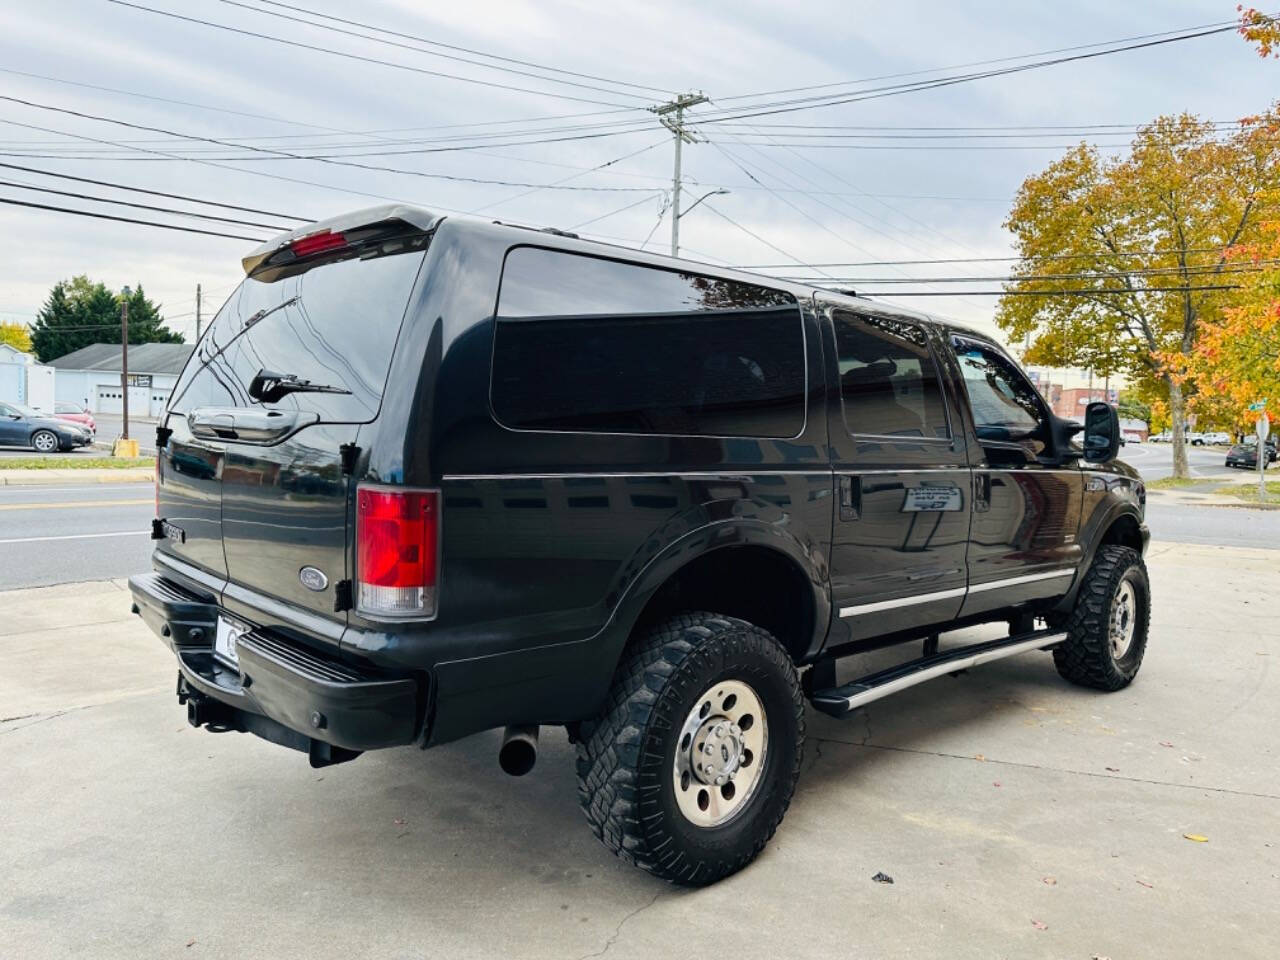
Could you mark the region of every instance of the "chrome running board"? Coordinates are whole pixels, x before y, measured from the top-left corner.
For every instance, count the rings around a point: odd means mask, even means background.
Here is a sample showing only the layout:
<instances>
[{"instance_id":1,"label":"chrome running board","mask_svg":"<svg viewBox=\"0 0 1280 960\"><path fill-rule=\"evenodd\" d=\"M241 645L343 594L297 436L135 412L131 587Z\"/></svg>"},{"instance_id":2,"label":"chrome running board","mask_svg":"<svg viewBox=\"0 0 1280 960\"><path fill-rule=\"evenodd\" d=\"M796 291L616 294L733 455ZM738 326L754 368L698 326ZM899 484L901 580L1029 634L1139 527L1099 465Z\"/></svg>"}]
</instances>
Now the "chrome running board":
<instances>
[{"instance_id":1,"label":"chrome running board","mask_svg":"<svg viewBox=\"0 0 1280 960\"><path fill-rule=\"evenodd\" d=\"M1066 631L1042 630L951 649L879 671L837 687L813 691L811 698L814 707L833 716L841 716L864 705L910 687L947 674L1026 652L1050 648L1066 639Z\"/></svg>"}]
</instances>

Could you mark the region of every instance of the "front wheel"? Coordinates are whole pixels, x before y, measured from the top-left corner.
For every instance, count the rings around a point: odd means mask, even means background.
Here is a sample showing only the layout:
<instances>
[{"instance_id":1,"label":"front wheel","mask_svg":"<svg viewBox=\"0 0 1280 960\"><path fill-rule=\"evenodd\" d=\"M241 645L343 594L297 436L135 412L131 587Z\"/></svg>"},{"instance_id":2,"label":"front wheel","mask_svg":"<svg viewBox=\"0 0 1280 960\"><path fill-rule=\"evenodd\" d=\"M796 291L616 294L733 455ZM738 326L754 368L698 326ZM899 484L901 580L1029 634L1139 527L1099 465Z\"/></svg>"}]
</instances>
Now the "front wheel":
<instances>
[{"instance_id":1,"label":"front wheel","mask_svg":"<svg viewBox=\"0 0 1280 960\"><path fill-rule=\"evenodd\" d=\"M754 859L773 835L790 802L801 764L804 732L803 700L797 673L788 654L767 631L739 619L710 613L681 614L655 627L631 646L618 670L606 706L599 717L582 725L577 746L580 803L596 836L618 856L667 881L687 885L706 885L738 871Z\"/></svg>"},{"instance_id":2,"label":"front wheel","mask_svg":"<svg viewBox=\"0 0 1280 960\"><path fill-rule=\"evenodd\" d=\"M1074 607L1065 624L1068 637L1052 651L1059 674L1073 683L1105 691L1115 691L1127 686L1138 673L1147 645L1150 614L1150 587L1145 565L1137 550L1117 545L1103 545L1098 551L1079 588Z\"/></svg>"},{"instance_id":3,"label":"front wheel","mask_svg":"<svg viewBox=\"0 0 1280 960\"><path fill-rule=\"evenodd\" d=\"M56 434L48 430L38 430L31 436L31 445L37 452L48 453L56 451L59 446L59 440Z\"/></svg>"}]
</instances>

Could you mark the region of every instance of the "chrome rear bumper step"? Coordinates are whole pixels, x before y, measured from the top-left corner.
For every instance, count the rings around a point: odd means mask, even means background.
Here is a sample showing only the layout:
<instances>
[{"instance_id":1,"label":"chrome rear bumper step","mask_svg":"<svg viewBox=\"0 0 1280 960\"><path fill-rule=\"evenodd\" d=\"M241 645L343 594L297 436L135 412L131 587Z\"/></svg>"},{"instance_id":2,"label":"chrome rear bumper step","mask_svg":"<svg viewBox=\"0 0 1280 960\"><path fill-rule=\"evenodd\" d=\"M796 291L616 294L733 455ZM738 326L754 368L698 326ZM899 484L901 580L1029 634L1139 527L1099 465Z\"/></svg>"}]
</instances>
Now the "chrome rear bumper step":
<instances>
[{"instance_id":1,"label":"chrome rear bumper step","mask_svg":"<svg viewBox=\"0 0 1280 960\"><path fill-rule=\"evenodd\" d=\"M1066 639L1066 632L1059 630L1042 630L948 650L885 669L837 687L815 690L810 698L814 707L833 716L841 716L869 703L910 687L949 673L1030 651L1048 649Z\"/></svg>"}]
</instances>

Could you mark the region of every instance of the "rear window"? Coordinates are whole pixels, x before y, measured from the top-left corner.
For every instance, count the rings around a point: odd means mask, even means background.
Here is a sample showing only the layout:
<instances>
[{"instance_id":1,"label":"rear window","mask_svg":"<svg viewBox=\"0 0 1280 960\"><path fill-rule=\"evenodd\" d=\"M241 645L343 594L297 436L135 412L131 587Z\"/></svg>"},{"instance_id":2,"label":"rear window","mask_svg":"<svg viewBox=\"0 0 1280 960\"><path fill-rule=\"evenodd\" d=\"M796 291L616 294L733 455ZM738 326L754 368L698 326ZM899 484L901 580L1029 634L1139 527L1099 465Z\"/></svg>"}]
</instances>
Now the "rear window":
<instances>
[{"instance_id":1,"label":"rear window","mask_svg":"<svg viewBox=\"0 0 1280 960\"><path fill-rule=\"evenodd\" d=\"M506 426L526 430L790 438L804 430L805 346L797 300L790 293L752 284L529 247L512 250L506 259L497 309L491 392L494 415Z\"/></svg>"},{"instance_id":2,"label":"rear window","mask_svg":"<svg viewBox=\"0 0 1280 960\"><path fill-rule=\"evenodd\" d=\"M257 406L247 390L255 375L264 370L346 390L350 393L292 393L264 406L277 409L300 409L318 413L328 422L366 422L377 415L398 333L424 254L419 250L328 263L273 283L247 278L218 312L175 387L172 411L184 413L198 407Z\"/></svg>"}]
</instances>

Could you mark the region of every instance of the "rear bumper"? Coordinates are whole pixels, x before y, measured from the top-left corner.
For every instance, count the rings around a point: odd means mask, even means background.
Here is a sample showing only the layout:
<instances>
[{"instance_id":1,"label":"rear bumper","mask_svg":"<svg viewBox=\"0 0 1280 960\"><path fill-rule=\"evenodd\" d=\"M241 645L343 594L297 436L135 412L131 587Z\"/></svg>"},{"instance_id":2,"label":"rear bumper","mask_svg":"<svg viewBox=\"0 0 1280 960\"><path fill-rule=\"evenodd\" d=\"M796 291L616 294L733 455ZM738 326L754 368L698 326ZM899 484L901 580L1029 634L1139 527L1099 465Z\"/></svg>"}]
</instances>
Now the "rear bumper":
<instances>
[{"instance_id":1,"label":"rear bumper","mask_svg":"<svg viewBox=\"0 0 1280 960\"><path fill-rule=\"evenodd\" d=\"M244 634L238 644L239 666L232 668L212 656L219 607L214 597L202 596L155 572L129 578L134 610L175 653L179 667L178 699L188 707L188 720L194 725L251 732L275 742L308 752L315 766L347 759L365 750L413 743L418 739L420 720L425 714L426 685L414 676L375 671L329 658L294 640L256 629Z\"/></svg>"}]
</instances>

